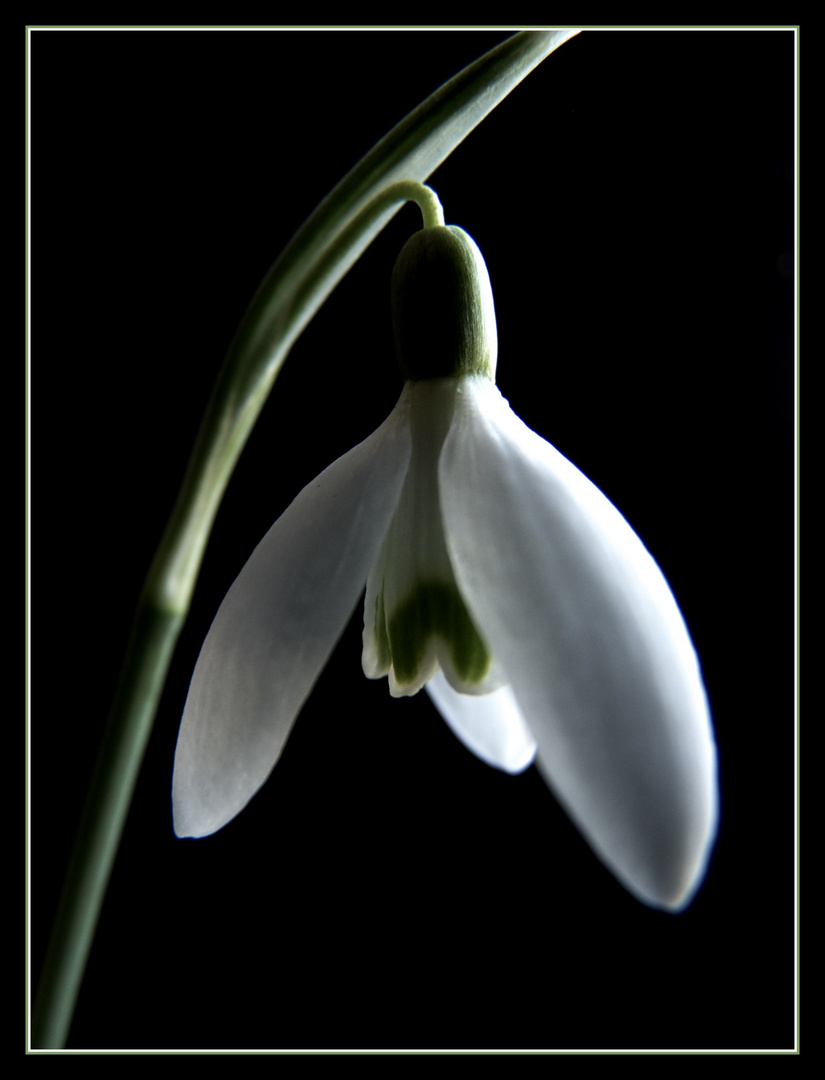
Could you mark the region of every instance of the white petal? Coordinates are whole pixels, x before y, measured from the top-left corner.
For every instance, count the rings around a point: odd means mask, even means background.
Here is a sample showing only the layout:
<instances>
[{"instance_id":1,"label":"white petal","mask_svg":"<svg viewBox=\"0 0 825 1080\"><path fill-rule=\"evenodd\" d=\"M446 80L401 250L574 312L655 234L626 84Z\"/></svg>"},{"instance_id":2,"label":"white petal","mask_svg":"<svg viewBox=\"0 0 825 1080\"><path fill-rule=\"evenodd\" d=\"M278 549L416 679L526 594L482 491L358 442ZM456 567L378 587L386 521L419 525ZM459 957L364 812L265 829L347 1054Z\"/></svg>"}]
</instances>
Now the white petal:
<instances>
[{"instance_id":1,"label":"white petal","mask_svg":"<svg viewBox=\"0 0 825 1080\"><path fill-rule=\"evenodd\" d=\"M295 720L354 609L387 530L407 470L410 448L408 398L404 393L389 419L369 438L333 464L304 489L262 540L225 597L202 648L189 689L176 752L173 786L174 827L178 836L203 836L218 830L236 815L263 784L278 759Z\"/></svg>"},{"instance_id":2,"label":"white petal","mask_svg":"<svg viewBox=\"0 0 825 1080\"><path fill-rule=\"evenodd\" d=\"M532 763L536 752L536 744L524 721L510 686L502 686L488 694L472 695L458 693L450 684L440 669L427 684L426 690L442 716L457 738L472 752L484 762L512 774L522 772Z\"/></svg>"},{"instance_id":3,"label":"white petal","mask_svg":"<svg viewBox=\"0 0 825 1080\"><path fill-rule=\"evenodd\" d=\"M467 379L441 459L442 502L448 547L465 601L511 681L519 706L539 746L537 762L543 775L602 860L637 897L654 906L677 909L686 905L701 881L716 832L717 810L716 754L706 700L696 657L677 605L655 562L619 512L574 466L519 420L491 382Z\"/></svg>"}]
</instances>

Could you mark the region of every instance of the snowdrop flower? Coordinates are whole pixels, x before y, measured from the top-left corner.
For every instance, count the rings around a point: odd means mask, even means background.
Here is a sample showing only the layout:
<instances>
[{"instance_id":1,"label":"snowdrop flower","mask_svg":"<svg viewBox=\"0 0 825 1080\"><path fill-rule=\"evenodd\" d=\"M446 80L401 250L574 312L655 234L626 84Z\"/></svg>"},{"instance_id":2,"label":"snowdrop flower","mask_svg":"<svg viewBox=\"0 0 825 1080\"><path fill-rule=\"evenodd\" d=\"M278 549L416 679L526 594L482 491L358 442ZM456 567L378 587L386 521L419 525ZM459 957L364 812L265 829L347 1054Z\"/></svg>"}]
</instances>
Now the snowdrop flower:
<instances>
[{"instance_id":1,"label":"snowdrop flower","mask_svg":"<svg viewBox=\"0 0 825 1080\"><path fill-rule=\"evenodd\" d=\"M701 882L716 830L717 790L715 746L700 672L685 624L659 568L620 513L575 467L515 415L494 384L497 343L492 295L484 260L472 239L458 227L434 226L417 232L404 247L393 272L393 314L397 349L406 381L399 402L382 427L307 485L263 539L226 596L204 643L189 689L176 754L173 793L176 834L198 837L217 831L239 812L267 779L305 702L366 587L362 664L368 678L386 677L394 697L426 690L455 734L485 762L515 774L535 761L545 780L602 861L633 894L650 906L684 908Z\"/></svg>"}]
</instances>

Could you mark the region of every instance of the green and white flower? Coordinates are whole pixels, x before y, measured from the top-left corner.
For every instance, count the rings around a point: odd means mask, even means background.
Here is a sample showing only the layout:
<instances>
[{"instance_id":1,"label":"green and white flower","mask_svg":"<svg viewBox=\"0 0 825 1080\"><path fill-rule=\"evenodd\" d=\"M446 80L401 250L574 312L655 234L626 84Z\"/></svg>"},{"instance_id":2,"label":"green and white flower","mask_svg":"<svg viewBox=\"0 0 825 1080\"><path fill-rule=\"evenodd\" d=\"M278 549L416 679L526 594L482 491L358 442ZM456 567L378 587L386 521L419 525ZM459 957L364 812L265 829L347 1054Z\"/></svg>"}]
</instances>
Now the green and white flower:
<instances>
[{"instance_id":1,"label":"green and white flower","mask_svg":"<svg viewBox=\"0 0 825 1080\"><path fill-rule=\"evenodd\" d=\"M697 659L679 609L657 565L620 513L584 475L516 416L495 386L496 338L494 307L485 264L474 242L457 227L435 226L412 236L393 271L394 325L405 385L394 411L372 436L334 463L302 491L257 547L222 604L200 653L185 708L176 756L173 793L177 835L202 837L221 828L241 810L267 779L301 710L365 589L363 668L369 678L387 677L392 696L414 694L424 687L453 731L485 762L516 773L533 763L602 861L635 896L654 907L682 909L701 883L716 831L718 797L714 738Z\"/></svg>"}]
</instances>

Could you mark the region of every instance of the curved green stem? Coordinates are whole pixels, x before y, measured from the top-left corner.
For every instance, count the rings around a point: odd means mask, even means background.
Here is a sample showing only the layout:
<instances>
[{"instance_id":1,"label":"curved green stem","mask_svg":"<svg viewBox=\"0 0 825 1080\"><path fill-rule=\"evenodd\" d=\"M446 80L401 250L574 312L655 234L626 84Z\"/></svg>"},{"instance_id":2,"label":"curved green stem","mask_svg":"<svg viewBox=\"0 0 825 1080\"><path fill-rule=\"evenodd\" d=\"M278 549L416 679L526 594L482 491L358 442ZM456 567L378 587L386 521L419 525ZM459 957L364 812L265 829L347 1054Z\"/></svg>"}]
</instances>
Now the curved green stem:
<instances>
[{"instance_id":1,"label":"curved green stem","mask_svg":"<svg viewBox=\"0 0 825 1080\"><path fill-rule=\"evenodd\" d=\"M142 592L119 685L69 869L41 978L33 1019L32 1044L38 1048L60 1048L65 1042L102 902L173 651L187 612L210 530L231 473L290 348L321 304L402 202L412 198L421 206L425 226L444 224L437 198L421 183L528 73L578 31L573 29L517 33L443 85L381 140L332 191L297 233L258 290L232 342L197 439L178 498Z\"/></svg>"}]
</instances>

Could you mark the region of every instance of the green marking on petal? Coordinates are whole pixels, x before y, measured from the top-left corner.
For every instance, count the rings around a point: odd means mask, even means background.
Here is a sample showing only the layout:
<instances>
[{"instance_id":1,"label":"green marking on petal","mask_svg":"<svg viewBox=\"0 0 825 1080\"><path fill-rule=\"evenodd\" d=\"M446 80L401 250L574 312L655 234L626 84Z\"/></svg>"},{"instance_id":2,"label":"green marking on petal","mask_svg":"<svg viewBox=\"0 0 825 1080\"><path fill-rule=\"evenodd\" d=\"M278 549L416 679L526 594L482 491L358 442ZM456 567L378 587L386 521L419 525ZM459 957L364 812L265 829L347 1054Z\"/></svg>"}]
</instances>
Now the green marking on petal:
<instances>
[{"instance_id":1,"label":"green marking on petal","mask_svg":"<svg viewBox=\"0 0 825 1080\"><path fill-rule=\"evenodd\" d=\"M375 602L375 620L374 627L375 643L378 659L381 669L385 672L389 670L392 660L390 641L387 633L383 587L377 594Z\"/></svg>"},{"instance_id":2,"label":"green marking on petal","mask_svg":"<svg viewBox=\"0 0 825 1080\"><path fill-rule=\"evenodd\" d=\"M388 628L393 667L397 681L402 685L415 682L428 655L431 638L440 638L447 647L456 673L463 681L473 684L480 683L489 672L492 658L477 630L455 585L435 582L418 585L412 596L393 613Z\"/></svg>"}]
</instances>

